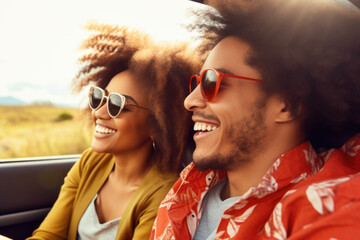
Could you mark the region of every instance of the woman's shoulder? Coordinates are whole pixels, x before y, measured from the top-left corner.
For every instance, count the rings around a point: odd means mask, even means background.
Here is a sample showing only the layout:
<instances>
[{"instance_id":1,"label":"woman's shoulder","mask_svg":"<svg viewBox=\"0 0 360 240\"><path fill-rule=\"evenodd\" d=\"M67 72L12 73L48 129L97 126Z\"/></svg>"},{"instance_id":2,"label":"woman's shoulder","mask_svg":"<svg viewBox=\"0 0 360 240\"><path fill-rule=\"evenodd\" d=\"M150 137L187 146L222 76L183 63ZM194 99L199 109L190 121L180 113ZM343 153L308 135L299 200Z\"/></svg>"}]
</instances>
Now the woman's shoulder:
<instances>
[{"instance_id":1,"label":"woman's shoulder","mask_svg":"<svg viewBox=\"0 0 360 240\"><path fill-rule=\"evenodd\" d=\"M179 178L179 174L175 172L160 170L157 166L153 166L148 174L147 178L153 179L152 180L152 182L158 182L164 184L173 183Z\"/></svg>"},{"instance_id":2,"label":"woman's shoulder","mask_svg":"<svg viewBox=\"0 0 360 240\"><path fill-rule=\"evenodd\" d=\"M82 168L86 167L90 167L92 168L98 165L106 165L112 162L110 161L113 157L113 155L108 153L100 153L96 152L90 147L83 151L83 152L79 160L80 164L82 167Z\"/></svg>"},{"instance_id":3,"label":"woman's shoulder","mask_svg":"<svg viewBox=\"0 0 360 240\"><path fill-rule=\"evenodd\" d=\"M179 177L177 173L165 171L160 170L160 169L155 166L153 166L145 177L142 183L139 187L140 192L144 192L141 190L145 190L146 194L152 195L158 193L158 194L162 192L168 192L173 185Z\"/></svg>"},{"instance_id":4,"label":"woman's shoulder","mask_svg":"<svg viewBox=\"0 0 360 240\"><path fill-rule=\"evenodd\" d=\"M179 177L177 173L172 172L168 172L162 171L155 166L153 166L143 180L141 184L137 189L135 199L138 199L134 203L135 205L146 206L146 208L151 208L158 209L160 203L164 198L173 185ZM141 207L138 209L142 209Z\"/></svg>"}]
</instances>

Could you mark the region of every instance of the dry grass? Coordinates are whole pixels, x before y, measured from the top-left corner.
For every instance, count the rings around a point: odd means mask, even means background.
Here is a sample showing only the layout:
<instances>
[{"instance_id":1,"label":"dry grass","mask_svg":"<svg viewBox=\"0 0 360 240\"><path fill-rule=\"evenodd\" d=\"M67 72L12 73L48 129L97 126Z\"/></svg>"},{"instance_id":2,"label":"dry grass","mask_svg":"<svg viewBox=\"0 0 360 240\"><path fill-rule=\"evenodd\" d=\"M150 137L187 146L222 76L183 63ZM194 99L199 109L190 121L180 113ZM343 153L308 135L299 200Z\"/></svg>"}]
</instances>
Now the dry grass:
<instances>
[{"instance_id":1,"label":"dry grass","mask_svg":"<svg viewBox=\"0 0 360 240\"><path fill-rule=\"evenodd\" d=\"M78 154L90 146L92 136L91 129L86 119L82 115L80 110L68 108L63 108L51 106L38 106L0 106L0 159L7 158L47 156L73 154ZM74 117L69 120L61 120L59 116L65 113Z\"/></svg>"}]
</instances>

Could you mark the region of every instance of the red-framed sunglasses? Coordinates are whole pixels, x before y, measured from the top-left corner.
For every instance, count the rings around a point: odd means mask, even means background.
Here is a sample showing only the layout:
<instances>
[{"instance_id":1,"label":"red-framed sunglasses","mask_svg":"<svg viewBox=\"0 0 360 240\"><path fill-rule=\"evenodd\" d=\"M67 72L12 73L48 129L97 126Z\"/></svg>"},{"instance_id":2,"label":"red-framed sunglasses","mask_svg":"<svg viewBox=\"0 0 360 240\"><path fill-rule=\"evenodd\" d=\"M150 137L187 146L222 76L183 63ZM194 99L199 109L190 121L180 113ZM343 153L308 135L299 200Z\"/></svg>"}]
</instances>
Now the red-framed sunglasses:
<instances>
[{"instance_id":1,"label":"red-framed sunglasses","mask_svg":"<svg viewBox=\"0 0 360 240\"><path fill-rule=\"evenodd\" d=\"M262 80L246 77L234 75L221 72L213 68L208 68L210 69L205 69L201 74L200 76L196 75L191 76L189 84L189 87L190 93L200 84L202 96L209 102L213 100L216 96L218 92L222 78L225 76L226 77L238 78L239 79L260 82L264 80Z\"/></svg>"}]
</instances>

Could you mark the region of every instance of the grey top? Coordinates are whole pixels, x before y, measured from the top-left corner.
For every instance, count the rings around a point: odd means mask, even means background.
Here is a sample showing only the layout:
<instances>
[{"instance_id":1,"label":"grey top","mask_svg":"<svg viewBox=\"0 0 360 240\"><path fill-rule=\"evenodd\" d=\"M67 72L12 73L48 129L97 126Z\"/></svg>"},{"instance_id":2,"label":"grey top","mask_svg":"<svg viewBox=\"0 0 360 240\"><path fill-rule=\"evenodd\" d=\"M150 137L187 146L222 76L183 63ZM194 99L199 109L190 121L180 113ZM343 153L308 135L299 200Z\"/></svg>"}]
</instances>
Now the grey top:
<instances>
[{"instance_id":1,"label":"grey top","mask_svg":"<svg viewBox=\"0 0 360 240\"><path fill-rule=\"evenodd\" d=\"M95 201L97 197L97 194L87 208L80 220L78 227L78 233L77 240L89 240L93 239L110 240L114 240L116 236L118 227L121 217L107 222L102 224L99 221L96 211L95 205Z\"/></svg>"},{"instance_id":2,"label":"grey top","mask_svg":"<svg viewBox=\"0 0 360 240\"><path fill-rule=\"evenodd\" d=\"M203 203L203 209L200 221L197 229L194 236L193 240L214 240L216 233L216 231L222 217L224 211L234 203L241 198L239 197L234 197L226 199L223 201L221 200L220 195L224 187L227 182L226 178L220 182L207 192L204 198Z\"/></svg>"}]
</instances>

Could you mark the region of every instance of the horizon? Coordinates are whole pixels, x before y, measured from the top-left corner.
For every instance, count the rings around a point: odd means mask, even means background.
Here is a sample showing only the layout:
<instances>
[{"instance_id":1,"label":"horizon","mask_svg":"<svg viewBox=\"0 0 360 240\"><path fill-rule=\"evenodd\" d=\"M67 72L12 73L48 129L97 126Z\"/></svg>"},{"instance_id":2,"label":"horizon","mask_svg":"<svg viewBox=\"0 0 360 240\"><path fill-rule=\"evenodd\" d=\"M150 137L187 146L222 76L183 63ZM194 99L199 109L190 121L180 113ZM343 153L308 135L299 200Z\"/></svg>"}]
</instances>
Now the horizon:
<instances>
[{"instance_id":1,"label":"horizon","mask_svg":"<svg viewBox=\"0 0 360 240\"><path fill-rule=\"evenodd\" d=\"M75 104L55 103L52 102L48 100L37 100L30 102L25 102L17 98L10 96L0 96L0 106L9 107L15 107L38 106L52 106L57 107L74 108L85 107L85 105L79 106L78 106Z\"/></svg>"}]
</instances>

